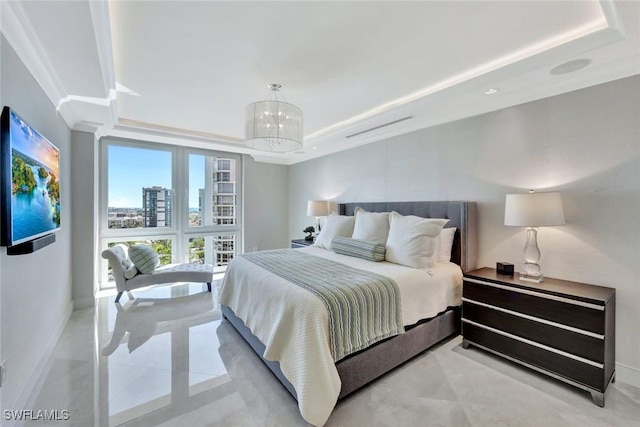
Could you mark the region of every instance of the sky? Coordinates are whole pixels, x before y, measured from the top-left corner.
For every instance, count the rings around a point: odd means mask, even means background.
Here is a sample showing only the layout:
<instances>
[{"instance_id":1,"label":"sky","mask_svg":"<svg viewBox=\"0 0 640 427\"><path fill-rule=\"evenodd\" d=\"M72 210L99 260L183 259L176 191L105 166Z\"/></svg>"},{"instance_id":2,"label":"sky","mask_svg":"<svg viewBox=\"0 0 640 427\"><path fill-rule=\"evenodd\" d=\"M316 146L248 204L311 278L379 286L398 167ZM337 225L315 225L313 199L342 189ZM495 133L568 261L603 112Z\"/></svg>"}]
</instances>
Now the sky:
<instances>
[{"instance_id":1,"label":"sky","mask_svg":"<svg viewBox=\"0 0 640 427\"><path fill-rule=\"evenodd\" d=\"M120 208L142 208L142 187L160 186L166 188L172 188L171 181L171 152L167 151L134 148L109 145L108 177L109 187L108 191L109 197L108 206ZM189 189L189 208L198 208L198 189L204 187L204 156L191 154L189 158L189 182L193 183Z\"/></svg>"},{"instance_id":2,"label":"sky","mask_svg":"<svg viewBox=\"0 0 640 427\"><path fill-rule=\"evenodd\" d=\"M45 138L36 130L32 128L17 115L12 111L10 124L11 132L11 138L12 148L30 157L35 160L40 162L50 169L55 175L59 177L59 151Z\"/></svg>"}]
</instances>

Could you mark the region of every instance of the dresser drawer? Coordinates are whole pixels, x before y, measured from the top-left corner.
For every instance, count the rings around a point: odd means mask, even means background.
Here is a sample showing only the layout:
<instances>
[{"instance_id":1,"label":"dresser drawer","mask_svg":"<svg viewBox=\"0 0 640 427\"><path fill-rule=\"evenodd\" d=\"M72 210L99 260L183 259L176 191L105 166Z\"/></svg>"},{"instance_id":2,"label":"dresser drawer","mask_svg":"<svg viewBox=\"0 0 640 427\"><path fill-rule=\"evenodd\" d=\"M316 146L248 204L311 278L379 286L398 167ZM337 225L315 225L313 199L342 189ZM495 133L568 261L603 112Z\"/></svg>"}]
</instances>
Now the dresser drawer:
<instances>
[{"instance_id":1,"label":"dresser drawer","mask_svg":"<svg viewBox=\"0 0 640 427\"><path fill-rule=\"evenodd\" d=\"M463 332L465 339L472 343L498 352L531 366L537 367L566 379L576 382L600 391L604 391L608 382L605 378L604 366L600 364L595 365L571 358L505 335L499 331L492 331L463 320Z\"/></svg>"},{"instance_id":2,"label":"dresser drawer","mask_svg":"<svg viewBox=\"0 0 640 427\"><path fill-rule=\"evenodd\" d=\"M508 313L497 307L488 307L482 303L471 301L464 298L463 303L463 318L484 325L560 350L598 363L604 363L604 335L598 335L591 332L582 331L578 329L572 330L561 324L551 324L551 322L536 318L516 312Z\"/></svg>"},{"instance_id":3,"label":"dresser drawer","mask_svg":"<svg viewBox=\"0 0 640 427\"><path fill-rule=\"evenodd\" d=\"M531 291L517 289L490 283L481 283L473 279L465 279L463 291L463 297L475 301L517 312L587 331L603 336L605 332L605 323L604 306L584 302Z\"/></svg>"}]
</instances>

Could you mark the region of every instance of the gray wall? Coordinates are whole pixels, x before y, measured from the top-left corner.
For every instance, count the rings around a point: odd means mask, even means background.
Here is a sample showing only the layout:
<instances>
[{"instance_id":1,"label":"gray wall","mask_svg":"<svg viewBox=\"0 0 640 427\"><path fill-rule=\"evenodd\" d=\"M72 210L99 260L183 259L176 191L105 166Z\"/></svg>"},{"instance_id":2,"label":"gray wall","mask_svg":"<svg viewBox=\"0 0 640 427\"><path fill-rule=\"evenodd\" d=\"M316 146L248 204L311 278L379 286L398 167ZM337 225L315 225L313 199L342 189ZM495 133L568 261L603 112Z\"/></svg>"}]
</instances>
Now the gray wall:
<instances>
[{"instance_id":1,"label":"gray wall","mask_svg":"<svg viewBox=\"0 0 640 427\"><path fill-rule=\"evenodd\" d=\"M640 75L610 83L438 126L291 166L289 171L290 193L290 238L300 238L302 229L314 220L306 217L306 202L310 199L334 199L339 201L464 200L478 201L479 229L479 266L495 266L496 261L510 261L521 267L525 233L524 228L503 226L505 194L533 189L542 191L557 190L562 192L567 224L561 227L548 227L539 229L538 238L542 254L541 265L546 276L609 286L617 289L617 310L616 359L618 363L618 379L640 386L640 336L637 332L640 316Z\"/></svg>"},{"instance_id":2,"label":"gray wall","mask_svg":"<svg viewBox=\"0 0 640 427\"><path fill-rule=\"evenodd\" d=\"M289 207L288 166L256 162L249 155L243 155L244 177L244 252L259 250L289 247L288 233L289 215Z\"/></svg>"},{"instance_id":3,"label":"gray wall","mask_svg":"<svg viewBox=\"0 0 640 427\"><path fill-rule=\"evenodd\" d=\"M94 294L97 287L97 264L94 259L97 255L98 239L97 233L98 229L98 144L92 133L76 131L72 131L71 136L73 181L71 181L73 222L72 227L72 279L73 284L72 297L75 309L89 307L94 305Z\"/></svg>"},{"instance_id":4,"label":"gray wall","mask_svg":"<svg viewBox=\"0 0 640 427\"><path fill-rule=\"evenodd\" d=\"M7 360L7 372L6 381L2 386L3 410L23 405L43 366L44 358L52 351L71 311L71 184L70 131L62 119L57 115L54 107L4 37L1 39L1 103L12 107L31 125L37 129L60 149L61 185L61 229L56 235L56 242L32 254L17 256L7 256L6 247L0 250L1 337L2 358Z\"/></svg>"}]
</instances>

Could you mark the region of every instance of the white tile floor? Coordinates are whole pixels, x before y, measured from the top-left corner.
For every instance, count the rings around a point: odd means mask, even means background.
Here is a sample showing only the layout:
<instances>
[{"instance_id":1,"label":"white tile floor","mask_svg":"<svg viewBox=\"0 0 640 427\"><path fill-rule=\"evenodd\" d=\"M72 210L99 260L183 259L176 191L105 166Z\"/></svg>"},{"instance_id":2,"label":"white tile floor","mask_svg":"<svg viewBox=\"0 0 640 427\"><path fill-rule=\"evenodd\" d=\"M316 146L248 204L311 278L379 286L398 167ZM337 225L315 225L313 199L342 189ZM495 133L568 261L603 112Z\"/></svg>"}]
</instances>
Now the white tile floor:
<instances>
[{"instance_id":1,"label":"white tile floor","mask_svg":"<svg viewBox=\"0 0 640 427\"><path fill-rule=\"evenodd\" d=\"M70 421L50 423L40 421L24 424L38 426L189 426L305 426L295 402L227 321L222 321L216 301L216 292L203 292L203 285L178 285L135 292L136 301L115 305L112 297L98 299L95 309L77 311L72 316L27 409L69 409ZM478 349L463 350L459 336L439 345L338 403L327 424L333 426L640 426L640 389L617 382L607 390L605 409L594 406L588 393L505 361Z\"/></svg>"}]
</instances>

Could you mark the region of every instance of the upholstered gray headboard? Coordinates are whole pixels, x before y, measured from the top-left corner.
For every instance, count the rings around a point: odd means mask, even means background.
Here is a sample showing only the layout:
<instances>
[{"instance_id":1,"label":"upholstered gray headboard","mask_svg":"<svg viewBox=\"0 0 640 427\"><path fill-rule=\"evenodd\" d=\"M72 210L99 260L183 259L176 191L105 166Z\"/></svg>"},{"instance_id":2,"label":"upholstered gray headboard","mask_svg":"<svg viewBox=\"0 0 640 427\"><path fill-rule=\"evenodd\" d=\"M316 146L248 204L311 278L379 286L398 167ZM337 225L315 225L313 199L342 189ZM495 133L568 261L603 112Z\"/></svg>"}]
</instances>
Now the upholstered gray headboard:
<instances>
[{"instance_id":1,"label":"upholstered gray headboard","mask_svg":"<svg viewBox=\"0 0 640 427\"><path fill-rule=\"evenodd\" d=\"M471 271L477 268L477 232L476 203L464 201L421 201L419 202L379 202L349 203L339 204L339 214L344 215L353 215L356 207L358 206L369 212L388 212L395 211L403 215L413 215L428 218L446 218L450 220L445 227L457 227L452 250L452 261L461 266L463 272Z\"/></svg>"}]
</instances>

